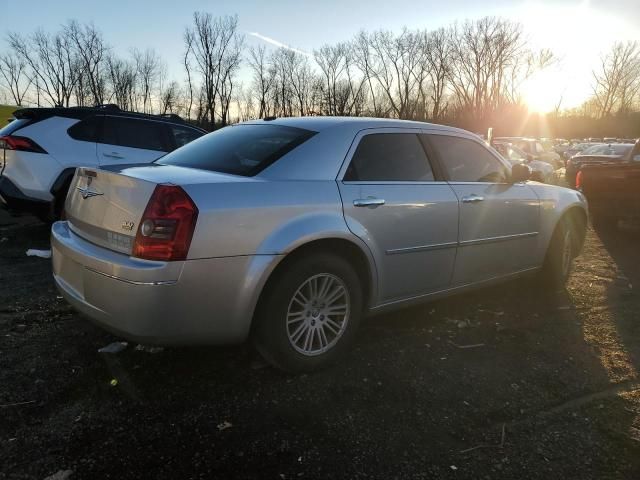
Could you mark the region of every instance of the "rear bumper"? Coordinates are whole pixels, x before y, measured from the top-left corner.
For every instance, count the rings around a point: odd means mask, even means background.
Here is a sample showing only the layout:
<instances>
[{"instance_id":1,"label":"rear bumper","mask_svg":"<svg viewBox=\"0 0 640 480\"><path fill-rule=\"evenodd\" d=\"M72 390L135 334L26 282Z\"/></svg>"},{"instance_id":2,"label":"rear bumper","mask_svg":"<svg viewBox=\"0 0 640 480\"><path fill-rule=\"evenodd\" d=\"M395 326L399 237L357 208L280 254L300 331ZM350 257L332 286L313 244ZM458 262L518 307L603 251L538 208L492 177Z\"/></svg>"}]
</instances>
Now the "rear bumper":
<instances>
[{"instance_id":1,"label":"rear bumper","mask_svg":"<svg viewBox=\"0 0 640 480\"><path fill-rule=\"evenodd\" d=\"M136 259L89 243L69 230L67 222L56 222L52 228L52 256L55 283L65 299L99 326L120 336L143 343L169 345L240 343L247 338L259 292L275 257L270 255L215 258L174 262L159 262Z\"/></svg>"},{"instance_id":2,"label":"rear bumper","mask_svg":"<svg viewBox=\"0 0 640 480\"><path fill-rule=\"evenodd\" d=\"M0 176L0 206L11 211L38 214L43 214L48 212L51 207L51 203L43 200L33 198L25 195L8 177Z\"/></svg>"}]
</instances>

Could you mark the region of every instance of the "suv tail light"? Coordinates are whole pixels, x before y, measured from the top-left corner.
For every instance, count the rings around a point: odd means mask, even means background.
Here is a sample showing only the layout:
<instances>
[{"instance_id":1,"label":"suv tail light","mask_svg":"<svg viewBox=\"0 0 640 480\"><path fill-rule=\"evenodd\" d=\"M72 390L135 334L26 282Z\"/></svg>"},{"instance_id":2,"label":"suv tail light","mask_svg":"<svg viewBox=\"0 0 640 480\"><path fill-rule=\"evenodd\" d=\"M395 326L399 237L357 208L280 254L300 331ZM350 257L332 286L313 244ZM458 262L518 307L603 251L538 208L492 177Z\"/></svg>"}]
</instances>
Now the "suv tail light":
<instances>
[{"instance_id":1,"label":"suv tail light","mask_svg":"<svg viewBox=\"0 0 640 480\"><path fill-rule=\"evenodd\" d=\"M576 177L575 186L577 190L580 190L582 185L582 172L581 170L577 173Z\"/></svg>"},{"instance_id":2,"label":"suv tail light","mask_svg":"<svg viewBox=\"0 0 640 480\"><path fill-rule=\"evenodd\" d=\"M45 150L32 140L26 137L18 136L13 136L9 135L7 136L0 136L0 148L5 148L9 150L23 151L37 153L47 153Z\"/></svg>"},{"instance_id":3,"label":"suv tail light","mask_svg":"<svg viewBox=\"0 0 640 480\"><path fill-rule=\"evenodd\" d=\"M185 260L187 256L198 216L198 210L192 200L182 188L174 185L161 184L156 186L142 217L136 236L133 248L133 256L144 259L167 261Z\"/></svg>"}]
</instances>

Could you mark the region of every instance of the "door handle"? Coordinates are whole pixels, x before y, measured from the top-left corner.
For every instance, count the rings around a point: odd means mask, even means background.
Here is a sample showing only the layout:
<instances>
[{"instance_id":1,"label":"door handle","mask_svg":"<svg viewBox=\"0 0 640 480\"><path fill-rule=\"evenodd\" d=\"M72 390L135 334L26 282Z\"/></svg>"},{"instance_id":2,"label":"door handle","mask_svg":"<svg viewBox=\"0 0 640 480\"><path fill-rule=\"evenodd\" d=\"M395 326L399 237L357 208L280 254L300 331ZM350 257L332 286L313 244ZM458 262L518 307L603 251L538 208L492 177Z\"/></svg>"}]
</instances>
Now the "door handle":
<instances>
[{"instance_id":1,"label":"door handle","mask_svg":"<svg viewBox=\"0 0 640 480\"><path fill-rule=\"evenodd\" d=\"M372 197L367 197L369 198L359 199L355 199L352 204L356 207L364 207L375 206L373 207L384 205L386 200Z\"/></svg>"},{"instance_id":2,"label":"door handle","mask_svg":"<svg viewBox=\"0 0 640 480\"><path fill-rule=\"evenodd\" d=\"M475 203L484 201L484 197L476 195L477 194L471 194L471 195L463 197L462 200L463 203Z\"/></svg>"},{"instance_id":3,"label":"door handle","mask_svg":"<svg viewBox=\"0 0 640 480\"><path fill-rule=\"evenodd\" d=\"M114 152L109 153L103 153L103 156L111 158L119 159L123 159L124 157L119 154L120 153Z\"/></svg>"}]
</instances>

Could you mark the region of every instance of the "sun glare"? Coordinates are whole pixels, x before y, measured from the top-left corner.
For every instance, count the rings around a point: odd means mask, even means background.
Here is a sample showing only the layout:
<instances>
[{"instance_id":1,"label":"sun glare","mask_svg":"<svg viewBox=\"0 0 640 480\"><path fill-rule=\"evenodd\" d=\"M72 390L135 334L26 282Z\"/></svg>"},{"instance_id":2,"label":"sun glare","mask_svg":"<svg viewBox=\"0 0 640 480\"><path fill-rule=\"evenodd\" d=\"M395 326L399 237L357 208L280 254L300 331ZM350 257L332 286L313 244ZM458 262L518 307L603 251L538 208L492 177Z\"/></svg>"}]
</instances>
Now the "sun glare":
<instances>
[{"instance_id":1,"label":"sun glare","mask_svg":"<svg viewBox=\"0 0 640 480\"><path fill-rule=\"evenodd\" d=\"M559 104L562 108L562 100L563 96L561 75L554 71L544 70L535 74L524 83L522 87L523 100L530 112L541 113L547 113L557 108Z\"/></svg>"},{"instance_id":2,"label":"sun glare","mask_svg":"<svg viewBox=\"0 0 640 480\"><path fill-rule=\"evenodd\" d=\"M555 64L536 74L525 83L523 92L524 100L532 112L544 113L554 110L559 102L561 109L576 107L586 100L592 93L589 83L593 69L597 67L599 55L608 49L614 41L627 38L632 39L637 34L634 26L617 12L595 9L588 0L569 0L565 2L549 2L538 0L530 0L513 7L513 16L524 25L527 34L535 48L552 48L557 59Z\"/></svg>"}]
</instances>

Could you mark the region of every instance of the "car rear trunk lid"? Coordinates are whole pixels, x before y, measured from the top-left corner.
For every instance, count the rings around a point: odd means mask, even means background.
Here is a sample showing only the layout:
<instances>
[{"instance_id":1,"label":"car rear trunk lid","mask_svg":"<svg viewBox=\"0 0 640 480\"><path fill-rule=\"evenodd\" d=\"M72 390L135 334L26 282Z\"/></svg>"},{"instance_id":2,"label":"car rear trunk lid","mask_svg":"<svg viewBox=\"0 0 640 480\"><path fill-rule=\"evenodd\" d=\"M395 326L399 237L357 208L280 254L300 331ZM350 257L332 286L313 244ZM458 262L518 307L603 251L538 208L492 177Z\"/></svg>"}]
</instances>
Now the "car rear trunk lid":
<instances>
[{"instance_id":1,"label":"car rear trunk lid","mask_svg":"<svg viewBox=\"0 0 640 480\"><path fill-rule=\"evenodd\" d=\"M157 184L154 182L112 171L88 168L78 168L71 184L65 207L65 212L71 231L91 242L114 251L130 255L132 250L138 226L150 198Z\"/></svg>"}]
</instances>

